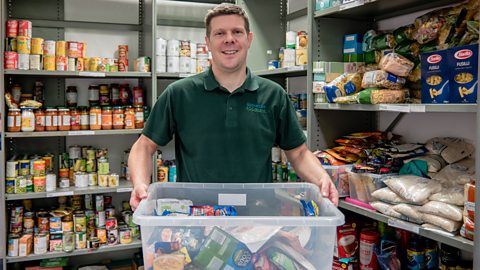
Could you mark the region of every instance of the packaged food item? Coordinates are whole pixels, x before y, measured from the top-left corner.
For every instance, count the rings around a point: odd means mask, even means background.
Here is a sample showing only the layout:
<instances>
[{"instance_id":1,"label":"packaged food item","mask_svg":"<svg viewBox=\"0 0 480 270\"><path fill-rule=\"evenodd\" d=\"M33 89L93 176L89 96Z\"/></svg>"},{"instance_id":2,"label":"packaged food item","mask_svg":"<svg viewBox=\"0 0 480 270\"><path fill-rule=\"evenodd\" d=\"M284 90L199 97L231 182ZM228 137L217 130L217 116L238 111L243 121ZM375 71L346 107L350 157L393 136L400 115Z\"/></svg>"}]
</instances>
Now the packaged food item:
<instances>
[{"instance_id":1,"label":"packaged food item","mask_svg":"<svg viewBox=\"0 0 480 270\"><path fill-rule=\"evenodd\" d=\"M184 268L184 262L185 260L183 255L179 254L160 254L162 255L158 255L156 259L154 260L153 267L154 270L183 270Z\"/></svg>"},{"instance_id":2,"label":"packaged food item","mask_svg":"<svg viewBox=\"0 0 480 270\"><path fill-rule=\"evenodd\" d=\"M465 162L470 161L465 164L461 164L470 167L473 161L472 159L468 160L463 160L470 156L474 151L474 145L473 145L462 138L450 137L436 137L427 141L425 145L428 150L433 153L441 155L444 160L449 164L461 161Z\"/></svg>"},{"instance_id":3,"label":"packaged food item","mask_svg":"<svg viewBox=\"0 0 480 270\"><path fill-rule=\"evenodd\" d=\"M462 223L458 222L434 215L433 215L425 213L422 216L423 220L427 223L435 225L449 232L454 232L460 229L462 225Z\"/></svg>"},{"instance_id":4,"label":"packaged food item","mask_svg":"<svg viewBox=\"0 0 480 270\"><path fill-rule=\"evenodd\" d=\"M413 36L413 34L415 30L415 26L413 24L409 24L411 25L408 25L400 27L393 31L393 35L395 40L397 44L399 44L405 41L410 41L414 39Z\"/></svg>"},{"instance_id":5,"label":"packaged food item","mask_svg":"<svg viewBox=\"0 0 480 270\"><path fill-rule=\"evenodd\" d=\"M450 68L450 77L451 87L450 91L451 97L451 102L456 103L476 103L478 84L478 43L473 45L470 45L453 48L448 51L448 60Z\"/></svg>"},{"instance_id":6,"label":"packaged food item","mask_svg":"<svg viewBox=\"0 0 480 270\"><path fill-rule=\"evenodd\" d=\"M421 16L415 19L414 26L415 24L415 30L413 34L413 38L415 38L419 44L425 44L438 38L439 33L441 28L445 22L445 17L441 16L439 11L436 10Z\"/></svg>"},{"instance_id":7,"label":"packaged food item","mask_svg":"<svg viewBox=\"0 0 480 270\"><path fill-rule=\"evenodd\" d=\"M377 70L373 71L369 71L364 74L362 81L361 88L380 88L397 89L401 89L404 84L407 81L403 78L398 77L385 71L381 70Z\"/></svg>"},{"instance_id":8,"label":"packaged food item","mask_svg":"<svg viewBox=\"0 0 480 270\"><path fill-rule=\"evenodd\" d=\"M234 207L232 206L190 206L190 215L195 216L236 216L236 211Z\"/></svg>"},{"instance_id":9,"label":"packaged food item","mask_svg":"<svg viewBox=\"0 0 480 270\"><path fill-rule=\"evenodd\" d=\"M434 201L430 201L424 205L420 208L419 209L420 212L434 215L456 221L461 221L463 217L461 208L457 206L442 202Z\"/></svg>"},{"instance_id":10,"label":"packaged food item","mask_svg":"<svg viewBox=\"0 0 480 270\"><path fill-rule=\"evenodd\" d=\"M388 216L397 218L402 219L407 219L403 215L394 210L393 211L392 205L383 202L377 201L373 201L375 202L370 202L370 204L373 208L379 212Z\"/></svg>"},{"instance_id":11,"label":"packaged food item","mask_svg":"<svg viewBox=\"0 0 480 270\"><path fill-rule=\"evenodd\" d=\"M387 104L404 103L406 98L405 97L406 89L393 90L389 89L375 89L371 88L362 91L358 93L358 103L363 104Z\"/></svg>"},{"instance_id":12,"label":"packaged food item","mask_svg":"<svg viewBox=\"0 0 480 270\"><path fill-rule=\"evenodd\" d=\"M464 188L461 186L455 186L453 187L447 188L443 188L441 192L433 194L429 198L430 201L434 201L446 203L458 206L463 206L465 201L464 192Z\"/></svg>"},{"instance_id":13,"label":"packaged food item","mask_svg":"<svg viewBox=\"0 0 480 270\"><path fill-rule=\"evenodd\" d=\"M422 217L422 213L420 211L420 206L413 205L404 203L403 203L392 206L393 210L401 214L409 219L409 221L419 224L423 223Z\"/></svg>"},{"instance_id":14,"label":"packaged food item","mask_svg":"<svg viewBox=\"0 0 480 270\"><path fill-rule=\"evenodd\" d=\"M323 87L324 90L327 96L327 100L332 103L335 97L345 96L353 94L361 90L361 85L362 77L360 73L344 73L342 75Z\"/></svg>"},{"instance_id":15,"label":"packaged food item","mask_svg":"<svg viewBox=\"0 0 480 270\"><path fill-rule=\"evenodd\" d=\"M411 61L416 62L418 63L419 59L420 51L420 44L417 42L405 41L405 42L398 44L395 48L395 52L400 55L405 57Z\"/></svg>"},{"instance_id":16,"label":"packaged food item","mask_svg":"<svg viewBox=\"0 0 480 270\"><path fill-rule=\"evenodd\" d=\"M401 77L405 77L409 75L412 70L415 64L406 58L396 53L388 53L382 58L379 64L379 67L383 70L393 74Z\"/></svg>"},{"instance_id":17,"label":"packaged food item","mask_svg":"<svg viewBox=\"0 0 480 270\"><path fill-rule=\"evenodd\" d=\"M162 215L166 209L173 212L189 214L190 210L190 206L193 206L193 202L189 200L166 199L165 199L158 199L156 202L156 214L158 215Z\"/></svg>"},{"instance_id":18,"label":"packaged food item","mask_svg":"<svg viewBox=\"0 0 480 270\"><path fill-rule=\"evenodd\" d=\"M448 66L447 55L447 50L437 51L429 53L421 53L421 71L422 93L422 103L450 103L450 86L449 75L450 71Z\"/></svg>"},{"instance_id":19,"label":"packaged food item","mask_svg":"<svg viewBox=\"0 0 480 270\"><path fill-rule=\"evenodd\" d=\"M355 257L356 256L359 244L357 238L356 223L347 223L347 224L337 227L336 240L334 244L334 257L342 259L345 258Z\"/></svg>"},{"instance_id":20,"label":"packaged food item","mask_svg":"<svg viewBox=\"0 0 480 270\"><path fill-rule=\"evenodd\" d=\"M437 181L425 178L415 176L411 175L402 175L404 176L392 177L383 182L393 191L399 195L403 198L411 202L417 203L422 202L428 199L432 194L437 193L441 191L441 185Z\"/></svg>"},{"instance_id":21,"label":"packaged food item","mask_svg":"<svg viewBox=\"0 0 480 270\"><path fill-rule=\"evenodd\" d=\"M396 42L393 34L389 33L385 33L387 34L382 34L375 36L372 38L370 48L374 49L375 50L379 50L392 49L396 46Z\"/></svg>"}]
</instances>

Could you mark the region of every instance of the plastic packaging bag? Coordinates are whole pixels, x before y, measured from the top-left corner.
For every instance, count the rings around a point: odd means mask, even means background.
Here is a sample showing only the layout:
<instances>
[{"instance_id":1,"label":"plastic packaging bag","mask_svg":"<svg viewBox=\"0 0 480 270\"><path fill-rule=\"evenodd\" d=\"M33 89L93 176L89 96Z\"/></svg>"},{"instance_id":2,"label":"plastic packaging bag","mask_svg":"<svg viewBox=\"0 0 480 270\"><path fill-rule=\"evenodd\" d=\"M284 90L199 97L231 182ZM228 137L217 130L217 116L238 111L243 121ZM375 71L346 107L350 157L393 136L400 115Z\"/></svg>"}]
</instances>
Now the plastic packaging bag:
<instances>
[{"instance_id":1,"label":"plastic packaging bag","mask_svg":"<svg viewBox=\"0 0 480 270\"><path fill-rule=\"evenodd\" d=\"M400 270L401 268L401 263L397 255L397 244L394 242L386 240L381 240L380 247L377 249L375 249L375 253L377 257L380 268L380 269L385 270Z\"/></svg>"},{"instance_id":2,"label":"plastic packaging bag","mask_svg":"<svg viewBox=\"0 0 480 270\"><path fill-rule=\"evenodd\" d=\"M389 188L385 187L386 188L382 188L375 191L371 194L375 199L391 204L407 203L409 202L399 196Z\"/></svg>"},{"instance_id":3,"label":"plastic packaging bag","mask_svg":"<svg viewBox=\"0 0 480 270\"><path fill-rule=\"evenodd\" d=\"M379 67L383 70L393 74L397 76L403 77L407 77L410 73L414 67L414 63L406 58L396 53L389 53L382 57L382 58L379 64Z\"/></svg>"},{"instance_id":4,"label":"plastic packaging bag","mask_svg":"<svg viewBox=\"0 0 480 270\"><path fill-rule=\"evenodd\" d=\"M396 42L393 34L387 33L386 34L382 34L375 36L372 38L370 48L377 50L393 49L396 45Z\"/></svg>"},{"instance_id":5,"label":"plastic packaging bag","mask_svg":"<svg viewBox=\"0 0 480 270\"><path fill-rule=\"evenodd\" d=\"M323 87L327 97L328 102L332 103L336 97L347 96L355 93L361 90L362 77L360 73L344 73L328 84Z\"/></svg>"},{"instance_id":6,"label":"plastic packaging bag","mask_svg":"<svg viewBox=\"0 0 480 270\"><path fill-rule=\"evenodd\" d=\"M390 104L405 103L405 91L407 90L402 89L398 90L384 89L380 90L374 89L367 89L357 93L358 103L363 104Z\"/></svg>"},{"instance_id":7,"label":"plastic packaging bag","mask_svg":"<svg viewBox=\"0 0 480 270\"><path fill-rule=\"evenodd\" d=\"M400 27L393 31L393 33L396 43L399 44L405 41L408 41L413 40L413 32L415 31L415 27L413 24L409 24L411 25L408 25Z\"/></svg>"},{"instance_id":8,"label":"plastic packaging bag","mask_svg":"<svg viewBox=\"0 0 480 270\"><path fill-rule=\"evenodd\" d=\"M453 232L459 230L462 224L462 223L451 220L441 217L429 214L423 213L423 218L424 222L432 224L437 226L449 232Z\"/></svg>"},{"instance_id":9,"label":"plastic packaging bag","mask_svg":"<svg viewBox=\"0 0 480 270\"><path fill-rule=\"evenodd\" d=\"M440 184L436 181L430 179L409 175L404 175L406 176L392 177L384 181L387 186L393 191L403 198L410 202L417 203L423 202L427 200L432 194L440 192L442 188Z\"/></svg>"},{"instance_id":10,"label":"plastic packaging bag","mask_svg":"<svg viewBox=\"0 0 480 270\"><path fill-rule=\"evenodd\" d=\"M461 221L463 216L462 213L463 209L457 206L441 202L435 201L431 201L423 205L419 210L420 212L435 215L441 217L442 217L455 221Z\"/></svg>"},{"instance_id":11,"label":"plastic packaging bag","mask_svg":"<svg viewBox=\"0 0 480 270\"><path fill-rule=\"evenodd\" d=\"M459 206L463 206L464 204L465 199L464 194L464 188L461 186L453 186L455 187L446 188L442 189L442 191L434 194L429 197L429 200L434 201L442 202L450 204Z\"/></svg>"},{"instance_id":12,"label":"plastic packaging bag","mask_svg":"<svg viewBox=\"0 0 480 270\"><path fill-rule=\"evenodd\" d=\"M475 178L475 163L474 159L468 158L456 163L449 165L442 169L439 173L434 176L434 178L444 185L447 186L463 185L468 183Z\"/></svg>"},{"instance_id":13,"label":"plastic packaging bag","mask_svg":"<svg viewBox=\"0 0 480 270\"><path fill-rule=\"evenodd\" d=\"M440 15L438 11L433 11L417 18L414 23L415 25L415 30L413 34L413 38L417 39L417 43L424 44L437 39L439 32L441 28L445 22L445 18Z\"/></svg>"},{"instance_id":14,"label":"plastic packaging bag","mask_svg":"<svg viewBox=\"0 0 480 270\"><path fill-rule=\"evenodd\" d=\"M474 146L461 138L449 137L436 137L427 141L425 147L431 152L435 154L440 154L445 161L450 164L461 160L471 155L474 151Z\"/></svg>"},{"instance_id":15,"label":"plastic packaging bag","mask_svg":"<svg viewBox=\"0 0 480 270\"><path fill-rule=\"evenodd\" d=\"M381 213L386 215L389 216L401 219L405 218L404 217L403 215L394 210L393 211L392 205L383 202L377 201L373 202L371 202L370 205L375 209Z\"/></svg>"},{"instance_id":16,"label":"plastic packaging bag","mask_svg":"<svg viewBox=\"0 0 480 270\"><path fill-rule=\"evenodd\" d=\"M393 210L409 218L409 220L418 224L422 224L423 223L422 214L419 210L420 206L416 206L403 203L401 204L395 205L393 206Z\"/></svg>"},{"instance_id":17,"label":"plastic packaging bag","mask_svg":"<svg viewBox=\"0 0 480 270\"><path fill-rule=\"evenodd\" d=\"M379 88L398 89L402 88L406 81L404 78L400 78L394 75L382 70L377 70L371 71L365 73L362 79L361 88Z\"/></svg>"}]
</instances>

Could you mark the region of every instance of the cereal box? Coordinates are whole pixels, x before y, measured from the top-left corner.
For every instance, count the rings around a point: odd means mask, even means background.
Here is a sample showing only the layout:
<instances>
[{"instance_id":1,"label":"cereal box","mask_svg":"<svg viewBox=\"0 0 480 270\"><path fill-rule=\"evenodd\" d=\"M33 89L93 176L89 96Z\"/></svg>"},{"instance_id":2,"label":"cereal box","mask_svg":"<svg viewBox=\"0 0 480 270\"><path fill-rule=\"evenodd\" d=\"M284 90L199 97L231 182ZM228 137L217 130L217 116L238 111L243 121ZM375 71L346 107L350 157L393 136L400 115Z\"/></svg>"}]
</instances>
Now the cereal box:
<instances>
[{"instance_id":1,"label":"cereal box","mask_svg":"<svg viewBox=\"0 0 480 270\"><path fill-rule=\"evenodd\" d=\"M450 99L450 95L449 68L447 55L449 51L446 50L424 53L421 54L421 71L422 93L422 103L434 103L436 104L449 103Z\"/></svg>"},{"instance_id":2,"label":"cereal box","mask_svg":"<svg viewBox=\"0 0 480 270\"><path fill-rule=\"evenodd\" d=\"M448 61L450 68L450 76L451 86L450 97L452 103L476 103L478 84L478 44L468 45L449 49L448 56Z\"/></svg>"}]
</instances>

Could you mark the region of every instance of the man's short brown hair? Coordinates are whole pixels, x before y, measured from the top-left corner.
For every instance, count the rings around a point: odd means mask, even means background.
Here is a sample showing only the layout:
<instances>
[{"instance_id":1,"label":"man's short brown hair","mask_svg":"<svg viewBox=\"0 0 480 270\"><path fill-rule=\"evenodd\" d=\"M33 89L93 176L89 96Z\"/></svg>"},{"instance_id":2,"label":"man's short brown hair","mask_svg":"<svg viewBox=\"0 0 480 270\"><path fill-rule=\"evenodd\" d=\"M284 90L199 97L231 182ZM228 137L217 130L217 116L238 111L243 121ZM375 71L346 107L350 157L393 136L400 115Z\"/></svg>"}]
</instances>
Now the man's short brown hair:
<instances>
[{"instance_id":1,"label":"man's short brown hair","mask_svg":"<svg viewBox=\"0 0 480 270\"><path fill-rule=\"evenodd\" d=\"M237 15L241 16L244 20L246 32L248 33L250 32L249 21L248 17L246 13L240 6L232 4L227 3L223 3L219 5L218 5L214 8L208 11L208 12L205 18L206 34L208 36L209 36L211 31L210 24L212 19L219 16L228 15Z\"/></svg>"}]
</instances>

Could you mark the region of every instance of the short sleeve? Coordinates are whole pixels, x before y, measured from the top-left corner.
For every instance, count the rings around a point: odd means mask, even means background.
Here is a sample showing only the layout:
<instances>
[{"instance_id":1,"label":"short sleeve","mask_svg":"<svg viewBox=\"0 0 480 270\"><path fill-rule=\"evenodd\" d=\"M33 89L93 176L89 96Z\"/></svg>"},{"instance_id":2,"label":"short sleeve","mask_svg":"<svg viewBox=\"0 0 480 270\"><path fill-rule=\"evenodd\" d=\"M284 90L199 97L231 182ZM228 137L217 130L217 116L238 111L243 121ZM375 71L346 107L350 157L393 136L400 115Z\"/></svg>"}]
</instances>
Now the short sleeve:
<instances>
[{"instance_id":1,"label":"short sleeve","mask_svg":"<svg viewBox=\"0 0 480 270\"><path fill-rule=\"evenodd\" d=\"M172 88L168 86L160 96L156 102L142 132L143 136L144 135L153 141L159 146L163 146L169 143L172 139L175 132L175 123L173 115L172 100Z\"/></svg>"},{"instance_id":2,"label":"short sleeve","mask_svg":"<svg viewBox=\"0 0 480 270\"><path fill-rule=\"evenodd\" d=\"M281 149L286 150L290 150L295 148L301 145L306 142L306 138L298 120L296 114L295 110L293 105L288 97L287 93L284 92L281 97L281 106L280 112L278 118L278 122L276 134L276 143Z\"/></svg>"}]
</instances>

